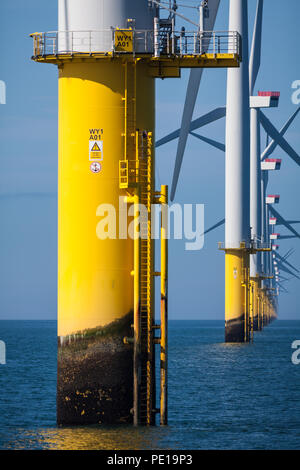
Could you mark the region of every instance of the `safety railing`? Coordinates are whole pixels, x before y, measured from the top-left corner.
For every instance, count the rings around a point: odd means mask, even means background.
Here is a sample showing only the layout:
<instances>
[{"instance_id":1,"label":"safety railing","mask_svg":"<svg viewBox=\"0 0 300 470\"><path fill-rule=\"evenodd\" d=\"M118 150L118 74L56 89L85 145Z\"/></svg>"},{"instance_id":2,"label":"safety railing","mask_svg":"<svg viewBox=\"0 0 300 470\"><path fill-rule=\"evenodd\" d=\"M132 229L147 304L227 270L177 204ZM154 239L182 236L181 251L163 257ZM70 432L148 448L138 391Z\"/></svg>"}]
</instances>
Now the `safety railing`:
<instances>
[{"instance_id":1,"label":"safety railing","mask_svg":"<svg viewBox=\"0 0 300 470\"><path fill-rule=\"evenodd\" d=\"M266 242L252 241L250 242L240 242L240 246L234 243L230 243L218 242L218 248L221 250L244 250L246 249L252 251L250 250L257 251L271 251L271 244Z\"/></svg>"},{"instance_id":2,"label":"safety railing","mask_svg":"<svg viewBox=\"0 0 300 470\"><path fill-rule=\"evenodd\" d=\"M256 241L252 241L251 247L253 250L262 251L271 251L271 243L265 242Z\"/></svg>"},{"instance_id":3,"label":"safety railing","mask_svg":"<svg viewBox=\"0 0 300 470\"><path fill-rule=\"evenodd\" d=\"M232 54L241 55L241 40L238 32L222 31L195 31L193 32L181 31L166 32L159 29L155 34L153 30L130 30L110 29L112 30L94 31L65 31L53 32L33 33L33 57L63 54L103 54L107 53L120 54L150 54L157 57L163 55L179 56L209 54Z\"/></svg>"},{"instance_id":4,"label":"safety railing","mask_svg":"<svg viewBox=\"0 0 300 470\"><path fill-rule=\"evenodd\" d=\"M205 31L203 32L185 32L175 33L174 35L168 34L160 34L159 47L159 54L176 55L200 55L205 53L210 54L235 54L240 55L241 48L240 37L239 33L235 32L213 31Z\"/></svg>"}]
</instances>

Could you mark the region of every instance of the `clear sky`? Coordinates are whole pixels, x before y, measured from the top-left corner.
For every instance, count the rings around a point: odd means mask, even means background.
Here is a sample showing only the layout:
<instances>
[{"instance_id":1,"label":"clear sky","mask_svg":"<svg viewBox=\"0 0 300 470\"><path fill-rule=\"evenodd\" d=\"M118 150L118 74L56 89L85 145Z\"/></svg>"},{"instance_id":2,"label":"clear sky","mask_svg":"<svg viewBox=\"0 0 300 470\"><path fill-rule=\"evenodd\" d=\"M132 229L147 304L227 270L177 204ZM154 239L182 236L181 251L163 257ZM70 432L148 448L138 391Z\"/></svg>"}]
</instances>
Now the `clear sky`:
<instances>
[{"instance_id":1,"label":"clear sky","mask_svg":"<svg viewBox=\"0 0 300 470\"><path fill-rule=\"evenodd\" d=\"M7 105L0 105L0 212L1 220L0 243L0 318L45 319L56 319L56 278L57 130L57 70L55 66L38 64L31 61L32 45L29 32L57 30L57 2L53 0L0 0L0 80L5 80L7 87ZM183 241L170 241L169 307L171 319L224 319L224 254L217 249L217 241L224 241L224 227L206 236L204 248L198 252L185 251ZM294 80L300 80L299 34L300 0L265 0L263 32L262 64L255 89L281 91L280 108L265 111L270 119L279 129L296 108L291 99L292 92L291 85ZM175 203L205 203L205 224L207 228L224 217L224 154L189 136ZM156 134L159 138L179 127L187 85L188 71L183 71L181 79L157 80L157 117ZM282 170L270 176L269 194L281 194L280 205L275 208L288 219L300 219L299 199L300 168L278 148L273 156L283 159ZM225 106L226 90L226 70L205 70L194 114L195 118L219 106ZM160 148L157 152L157 188L161 184L171 184L177 141ZM281 319L300 318L300 281L293 280L286 285L290 294L281 294L279 314ZM225 138L225 124L224 120L201 129L201 134L223 142ZM280 241L282 255L290 248L296 249L290 261L300 268L300 239ZM300 154L300 115L285 136L290 143ZM228 30L228 0L222 0L215 30ZM256 0L249 0L249 29L252 34ZM186 9L183 13L197 20L193 10ZM197 5L200 1L182 0L179 2ZM279 228L282 233L287 230Z\"/></svg>"}]
</instances>

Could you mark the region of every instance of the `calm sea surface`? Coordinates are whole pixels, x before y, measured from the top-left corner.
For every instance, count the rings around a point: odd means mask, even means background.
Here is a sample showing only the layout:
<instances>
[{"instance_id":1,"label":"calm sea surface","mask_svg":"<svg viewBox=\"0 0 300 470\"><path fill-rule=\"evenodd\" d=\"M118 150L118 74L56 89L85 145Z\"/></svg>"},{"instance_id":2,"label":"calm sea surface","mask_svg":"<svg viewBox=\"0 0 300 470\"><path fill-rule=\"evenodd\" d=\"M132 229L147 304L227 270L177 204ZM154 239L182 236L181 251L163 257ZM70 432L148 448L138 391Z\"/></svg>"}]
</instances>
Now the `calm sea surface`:
<instances>
[{"instance_id":1,"label":"calm sea surface","mask_svg":"<svg viewBox=\"0 0 300 470\"><path fill-rule=\"evenodd\" d=\"M277 321L260 333L256 333L254 345L227 345L223 343L223 321L171 321L169 332L169 427L135 428L131 426L58 428L55 423L56 365L56 321L0 321L0 339L7 343L7 365L0 365L0 449L236 449L300 449L300 365L293 365L291 361L291 343L300 337L300 321Z\"/></svg>"}]
</instances>

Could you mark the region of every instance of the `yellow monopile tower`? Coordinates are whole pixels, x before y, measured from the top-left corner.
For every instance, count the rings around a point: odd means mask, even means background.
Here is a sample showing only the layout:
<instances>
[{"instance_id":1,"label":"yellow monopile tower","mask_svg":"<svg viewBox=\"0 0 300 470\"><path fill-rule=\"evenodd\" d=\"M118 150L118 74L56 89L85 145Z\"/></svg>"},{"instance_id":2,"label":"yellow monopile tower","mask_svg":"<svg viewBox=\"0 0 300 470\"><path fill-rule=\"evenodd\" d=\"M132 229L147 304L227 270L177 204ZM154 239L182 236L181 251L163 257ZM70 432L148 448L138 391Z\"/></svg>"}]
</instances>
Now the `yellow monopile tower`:
<instances>
[{"instance_id":1,"label":"yellow monopile tower","mask_svg":"<svg viewBox=\"0 0 300 470\"><path fill-rule=\"evenodd\" d=\"M126 154L125 161L135 162L136 129L143 129L144 136L138 135L140 145L150 149L149 155L145 154L145 171L149 171L145 192L151 194L154 188L153 170L151 166L152 136L154 129L154 79L147 74L147 65L116 59L89 59L83 64L80 58L59 64L59 163L58 280L58 333L61 343L58 374L58 422L84 421L95 420L94 407L96 402L99 406L97 422L129 421L132 404L132 347L123 343L124 336L132 336L133 310L133 242L128 233L128 225L122 218L126 216L127 208L118 197L127 196L126 187L119 189L119 169L121 157ZM116 219L106 226L103 217L108 215ZM152 291L152 277L146 279L148 288ZM150 251L147 255L152 262Z\"/></svg>"},{"instance_id":2,"label":"yellow monopile tower","mask_svg":"<svg viewBox=\"0 0 300 470\"><path fill-rule=\"evenodd\" d=\"M200 54L200 37L197 31L180 44L174 30L174 18L165 19L161 30L158 8L146 0L59 0L59 31L54 33L34 33L34 61L57 64L59 72L59 155L58 178L58 359L57 420L59 424L115 423L132 421L136 424L154 424L157 411L155 397L155 344L161 345L161 423L166 425L167 401L166 395L167 367L167 230L162 222L161 273L155 272L151 214L152 203L167 205L167 186L155 192L154 175L155 77L180 77L180 67L237 67L239 63L239 35L232 33L228 40L226 53ZM161 275L161 325L154 324L154 275ZM160 336L155 337L155 330L160 330Z\"/></svg>"},{"instance_id":3,"label":"yellow monopile tower","mask_svg":"<svg viewBox=\"0 0 300 470\"><path fill-rule=\"evenodd\" d=\"M136 183L138 161L142 159L142 192L144 197L152 194L154 189L152 147L154 128L155 79L149 73L147 61L137 62L132 54L125 54L133 51L133 27L145 32L138 43L145 53L149 53L154 44L150 37L156 9L147 7L147 1L59 0L59 32L34 35L36 58L57 64L59 72L59 154L58 177L58 336L59 342L58 367L57 419L60 424L127 422L132 420L133 389L132 344L124 342L124 337L131 338L133 334L134 286L134 242L128 231L130 222L124 197L128 194L130 177ZM144 412L152 423L153 417L151 398L154 394L154 381L151 376L153 365L153 294L153 265L152 243L151 239L145 253L147 268L144 274L148 297L145 303L150 303L144 338L150 345L146 366L145 388L148 399ZM121 168L121 161L127 162L127 171Z\"/></svg>"}]
</instances>

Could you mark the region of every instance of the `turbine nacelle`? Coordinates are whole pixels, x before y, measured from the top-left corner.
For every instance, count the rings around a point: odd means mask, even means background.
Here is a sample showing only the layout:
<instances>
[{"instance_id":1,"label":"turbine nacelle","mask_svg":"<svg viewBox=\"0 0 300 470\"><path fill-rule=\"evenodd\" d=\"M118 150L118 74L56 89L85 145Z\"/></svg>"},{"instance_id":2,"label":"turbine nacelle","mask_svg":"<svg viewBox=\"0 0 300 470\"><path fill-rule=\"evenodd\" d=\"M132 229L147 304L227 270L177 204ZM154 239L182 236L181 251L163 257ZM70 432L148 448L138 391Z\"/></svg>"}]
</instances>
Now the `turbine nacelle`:
<instances>
[{"instance_id":1,"label":"turbine nacelle","mask_svg":"<svg viewBox=\"0 0 300 470\"><path fill-rule=\"evenodd\" d=\"M276 91L258 91L258 96L262 98L266 98L268 99L270 103L270 107L278 107L279 104L280 92Z\"/></svg>"},{"instance_id":2,"label":"turbine nacelle","mask_svg":"<svg viewBox=\"0 0 300 470\"><path fill-rule=\"evenodd\" d=\"M270 195L266 196L266 204L278 204L280 200L280 195Z\"/></svg>"},{"instance_id":3,"label":"turbine nacelle","mask_svg":"<svg viewBox=\"0 0 300 470\"><path fill-rule=\"evenodd\" d=\"M278 233L273 233L271 234L270 235L270 240L276 240L280 238L280 234Z\"/></svg>"},{"instance_id":4,"label":"turbine nacelle","mask_svg":"<svg viewBox=\"0 0 300 470\"><path fill-rule=\"evenodd\" d=\"M250 108L265 108L278 107L279 103L280 92L263 91L259 91L257 96L250 96Z\"/></svg>"},{"instance_id":5,"label":"turbine nacelle","mask_svg":"<svg viewBox=\"0 0 300 470\"><path fill-rule=\"evenodd\" d=\"M269 171L280 170L282 161L281 159L267 159L262 162L261 163L261 170L264 171Z\"/></svg>"}]
</instances>

